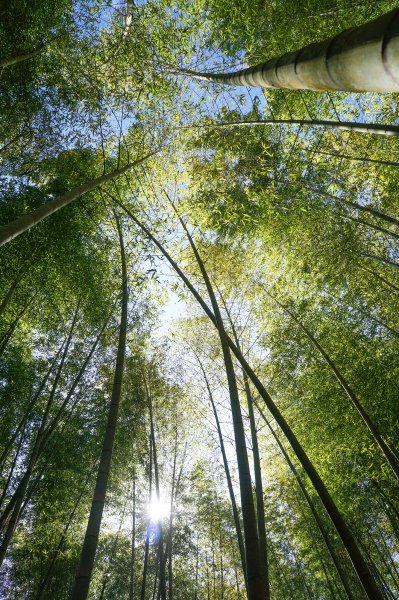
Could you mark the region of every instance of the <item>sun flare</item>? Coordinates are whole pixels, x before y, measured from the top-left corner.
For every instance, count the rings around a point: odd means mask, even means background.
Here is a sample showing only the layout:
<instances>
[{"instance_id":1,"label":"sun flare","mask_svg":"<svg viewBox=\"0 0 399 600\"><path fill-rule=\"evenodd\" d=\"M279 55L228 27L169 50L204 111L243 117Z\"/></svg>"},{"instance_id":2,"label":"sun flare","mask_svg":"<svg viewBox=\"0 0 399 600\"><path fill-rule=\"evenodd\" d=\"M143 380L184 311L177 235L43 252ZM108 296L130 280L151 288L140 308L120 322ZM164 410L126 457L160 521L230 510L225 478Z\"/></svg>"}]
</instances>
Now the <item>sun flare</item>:
<instances>
[{"instance_id":1,"label":"sun flare","mask_svg":"<svg viewBox=\"0 0 399 600\"><path fill-rule=\"evenodd\" d=\"M160 499L155 498L152 499L147 508L147 512L149 517L152 522L160 522L165 518L169 516L170 510L169 504Z\"/></svg>"}]
</instances>

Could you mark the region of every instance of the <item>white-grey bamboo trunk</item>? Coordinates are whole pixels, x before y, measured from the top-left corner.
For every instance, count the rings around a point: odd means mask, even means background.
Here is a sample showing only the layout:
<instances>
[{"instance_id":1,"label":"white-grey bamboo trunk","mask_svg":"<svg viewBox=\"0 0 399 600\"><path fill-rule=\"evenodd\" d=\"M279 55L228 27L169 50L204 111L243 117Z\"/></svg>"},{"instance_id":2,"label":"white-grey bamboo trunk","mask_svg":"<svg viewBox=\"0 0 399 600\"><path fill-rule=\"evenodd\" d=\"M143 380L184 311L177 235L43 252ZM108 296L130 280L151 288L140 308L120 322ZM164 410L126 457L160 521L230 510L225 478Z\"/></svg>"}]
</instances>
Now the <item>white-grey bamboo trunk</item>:
<instances>
[{"instance_id":1,"label":"white-grey bamboo trunk","mask_svg":"<svg viewBox=\"0 0 399 600\"><path fill-rule=\"evenodd\" d=\"M337 35L317 43L310 44L296 51L287 53L261 64L230 73L197 73L186 69L182 72L204 80L234 85L270 88L305 89L317 91L339 90L360 92L364 91L387 92L399 92L399 8L384 15L361 26L343 31Z\"/></svg>"}]
</instances>

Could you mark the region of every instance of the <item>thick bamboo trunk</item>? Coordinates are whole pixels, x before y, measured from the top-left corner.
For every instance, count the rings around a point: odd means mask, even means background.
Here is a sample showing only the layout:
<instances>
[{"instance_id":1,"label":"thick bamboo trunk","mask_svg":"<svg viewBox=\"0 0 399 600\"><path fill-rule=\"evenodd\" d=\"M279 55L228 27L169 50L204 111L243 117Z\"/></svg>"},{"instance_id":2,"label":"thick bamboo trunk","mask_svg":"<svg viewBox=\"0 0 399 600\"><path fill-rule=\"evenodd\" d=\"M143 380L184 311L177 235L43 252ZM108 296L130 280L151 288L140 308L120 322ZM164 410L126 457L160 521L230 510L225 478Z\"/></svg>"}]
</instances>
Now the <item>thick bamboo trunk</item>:
<instances>
[{"instance_id":1,"label":"thick bamboo trunk","mask_svg":"<svg viewBox=\"0 0 399 600\"><path fill-rule=\"evenodd\" d=\"M146 161L149 158L158 152L152 152L141 158L109 173L93 179L46 203L30 213L22 216L10 223L0 228L0 247L4 245L55 212L72 202L84 194L93 190Z\"/></svg>"},{"instance_id":2,"label":"thick bamboo trunk","mask_svg":"<svg viewBox=\"0 0 399 600\"><path fill-rule=\"evenodd\" d=\"M307 89L317 91L339 90L360 92L364 91L387 92L399 92L399 8L361 26L346 30L331 38L305 46L296 51L287 53L258 65L230 73L199 73L188 70L180 71L196 78L218 83L268 88Z\"/></svg>"},{"instance_id":3,"label":"thick bamboo trunk","mask_svg":"<svg viewBox=\"0 0 399 600\"><path fill-rule=\"evenodd\" d=\"M281 429L310 479L323 504L347 552L357 576L369 600L383 600L383 596L377 584L367 563L360 552L358 545L349 528L335 504L326 487L302 446L280 411L254 371L250 366L229 336L227 336L228 345L242 366ZM162 245L153 235L149 229L139 221L135 215L121 202L115 198L115 200L162 253L197 301L213 324L217 327L215 316L208 306L177 264Z\"/></svg>"},{"instance_id":4,"label":"thick bamboo trunk","mask_svg":"<svg viewBox=\"0 0 399 600\"><path fill-rule=\"evenodd\" d=\"M128 290L126 261L122 230L118 218L116 218L119 238L121 258L122 292L119 337L113 384L105 435L102 449L90 514L80 559L70 600L86 600L88 594L97 546L109 476L120 402L123 378L125 357L128 304Z\"/></svg>"},{"instance_id":5,"label":"thick bamboo trunk","mask_svg":"<svg viewBox=\"0 0 399 600\"><path fill-rule=\"evenodd\" d=\"M388 136L399 136L399 126L395 125L385 125L374 123L367 123L344 121L318 120L316 119L273 119L240 121L235 122L198 124L184 126L181 128L188 129L205 128L212 129L220 129L240 127L263 126L283 125L292 126L296 125L310 127L321 127L327 129L347 130L359 133L376 134Z\"/></svg>"}]
</instances>

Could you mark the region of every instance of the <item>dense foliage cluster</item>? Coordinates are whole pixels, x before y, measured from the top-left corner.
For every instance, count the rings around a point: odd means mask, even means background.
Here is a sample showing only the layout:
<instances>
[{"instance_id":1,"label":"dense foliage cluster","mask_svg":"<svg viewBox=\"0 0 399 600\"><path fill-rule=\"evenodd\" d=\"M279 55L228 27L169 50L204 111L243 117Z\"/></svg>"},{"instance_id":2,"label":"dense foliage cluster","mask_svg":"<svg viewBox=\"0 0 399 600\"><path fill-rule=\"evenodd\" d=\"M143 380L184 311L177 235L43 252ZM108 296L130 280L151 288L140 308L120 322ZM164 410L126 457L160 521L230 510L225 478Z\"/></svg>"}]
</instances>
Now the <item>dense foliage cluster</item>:
<instances>
[{"instance_id":1,"label":"dense foliage cluster","mask_svg":"<svg viewBox=\"0 0 399 600\"><path fill-rule=\"evenodd\" d=\"M58 203L58 208L0 248L0 598L58 600L88 598L143 600L373 599L373 585L382 598L399 599L399 389L399 248L399 139L397 94L322 92L228 87L192 78L187 71L216 71L257 63L367 21L396 7L390 0L351 4L342 0L273 1L219 0L61 0L57 2L10 0L0 7L0 226ZM262 595L252 588L252 576L261 580ZM356 551L368 571L362 580Z\"/></svg>"}]
</instances>

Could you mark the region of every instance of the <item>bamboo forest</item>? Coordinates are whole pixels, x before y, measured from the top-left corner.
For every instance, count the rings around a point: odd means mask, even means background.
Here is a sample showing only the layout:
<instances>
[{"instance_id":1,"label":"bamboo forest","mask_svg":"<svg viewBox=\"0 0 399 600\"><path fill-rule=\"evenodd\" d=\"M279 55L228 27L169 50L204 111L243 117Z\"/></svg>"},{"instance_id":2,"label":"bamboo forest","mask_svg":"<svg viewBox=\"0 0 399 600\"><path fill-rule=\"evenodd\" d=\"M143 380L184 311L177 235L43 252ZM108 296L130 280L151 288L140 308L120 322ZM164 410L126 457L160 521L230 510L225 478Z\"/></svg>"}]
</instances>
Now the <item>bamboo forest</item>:
<instances>
[{"instance_id":1,"label":"bamboo forest","mask_svg":"<svg viewBox=\"0 0 399 600\"><path fill-rule=\"evenodd\" d=\"M387 0L0 0L0 600L399 600L399 7Z\"/></svg>"}]
</instances>

